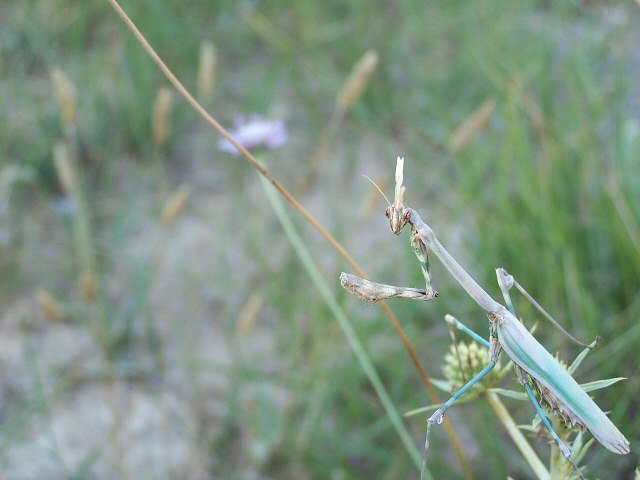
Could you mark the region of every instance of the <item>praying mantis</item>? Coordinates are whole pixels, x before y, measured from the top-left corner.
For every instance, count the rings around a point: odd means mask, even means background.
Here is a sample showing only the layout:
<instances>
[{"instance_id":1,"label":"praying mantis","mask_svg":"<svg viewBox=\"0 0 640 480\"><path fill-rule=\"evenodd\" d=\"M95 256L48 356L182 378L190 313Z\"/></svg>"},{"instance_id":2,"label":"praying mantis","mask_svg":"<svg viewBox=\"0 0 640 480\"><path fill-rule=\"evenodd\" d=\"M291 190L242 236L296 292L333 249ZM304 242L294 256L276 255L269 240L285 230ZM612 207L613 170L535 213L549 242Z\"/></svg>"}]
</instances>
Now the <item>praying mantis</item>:
<instances>
[{"instance_id":1,"label":"praying mantis","mask_svg":"<svg viewBox=\"0 0 640 480\"><path fill-rule=\"evenodd\" d=\"M508 290L515 285L522 291L519 285L502 267L496 270L499 285L507 307L493 300L440 244L433 231L420 217L416 211L405 205L406 188L403 184L404 158L398 156L395 175L396 181L394 203L387 208L386 215L394 234L399 235L406 225L411 226L411 244L419 260L426 283L426 289L405 288L371 282L343 272L340 277L342 286L351 293L368 302L392 298L409 298L427 301L438 296L431 283L428 253L430 249L473 300L485 311L490 323L490 334L488 342L464 326L465 330L489 348L490 363L435 411L427 421L427 427L421 479L425 473L432 425L442 423L446 411L462 396L496 366L500 353L504 350L514 363L517 376L539 416L564 457L572 466L580 478L585 479L573 458L570 449L566 446L553 429L534 394L532 386L552 411L570 425L589 430L604 447L617 454L628 454L630 450L629 442L576 381L533 336L516 317ZM537 303L530 298L546 317L551 318Z\"/></svg>"}]
</instances>

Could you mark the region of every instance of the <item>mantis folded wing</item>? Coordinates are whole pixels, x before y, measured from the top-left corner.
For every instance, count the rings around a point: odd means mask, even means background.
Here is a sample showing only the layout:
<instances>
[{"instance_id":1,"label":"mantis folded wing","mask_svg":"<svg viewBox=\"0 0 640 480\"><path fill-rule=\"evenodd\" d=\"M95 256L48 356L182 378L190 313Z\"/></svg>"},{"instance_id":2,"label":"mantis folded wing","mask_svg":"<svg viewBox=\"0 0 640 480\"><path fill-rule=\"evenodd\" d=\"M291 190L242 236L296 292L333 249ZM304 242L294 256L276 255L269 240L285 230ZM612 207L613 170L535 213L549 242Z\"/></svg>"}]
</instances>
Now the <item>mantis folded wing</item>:
<instances>
[{"instance_id":1,"label":"mantis folded wing","mask_svg":"<svg viewBox=\"0 0 640 480\"><path fill-rule=\"evenodd\" d=\"M426 283L426 290L408 289L371 282L345 273L341 274L341 283L350 292L363 299L370 302L388 298L408 298L429 300L438 295L431 285L429 267L428 250L434 253L457 281L485 312L490 321L489 353L491 362L428 419L423 466L423 476L425 470L431 427L437 423L441 423L447 409L476 383L493 369L503 349L516 365L518 377L548 430L558 445L561 452L574 468L580 477L584 478L573 459L570 450L554 432L535 398L530 385L532 383L553 412L562 418L570 425L588 429L601 444L614 453L625 454L630 452L629 442L575 380L515 317L508 290L515 282L503 269L497 269L498 281L509 309L495 301L479 286L438 241L432 229L422 221L417 212L405 205L406 189L403 184L403 174L404 158L398 157L395 176L396 182L394 203L387 208L386 212L392 232L398 235L407 224L411 226L411 244L420 262ZM548 314L538 304L534 303L549 318Z\"/></svg>"}]
</instances>

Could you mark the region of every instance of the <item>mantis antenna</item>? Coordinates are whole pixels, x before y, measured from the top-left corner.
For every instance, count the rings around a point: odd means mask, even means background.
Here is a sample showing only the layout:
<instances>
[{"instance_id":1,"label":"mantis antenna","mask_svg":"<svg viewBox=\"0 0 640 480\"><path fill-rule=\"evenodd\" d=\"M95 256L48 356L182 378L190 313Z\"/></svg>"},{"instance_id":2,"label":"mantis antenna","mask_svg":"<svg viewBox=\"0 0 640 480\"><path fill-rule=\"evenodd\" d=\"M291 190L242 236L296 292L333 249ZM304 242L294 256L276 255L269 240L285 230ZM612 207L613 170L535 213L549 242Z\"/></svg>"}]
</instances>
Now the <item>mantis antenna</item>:
<instances>
[{"instance_id":1,"label":"mantis antenna","mask_svg":"<svg viewBox=\"0 0 640 480\"><path fill-rule=\"evenodd\" d=\"M375 181L374 181L369 177L367 175L363 174L362 176L369 180L380 193L385 199L388 205L389 205L390 207L391 203L388 198L380 188Z\"/></svg>"}]
</instances>

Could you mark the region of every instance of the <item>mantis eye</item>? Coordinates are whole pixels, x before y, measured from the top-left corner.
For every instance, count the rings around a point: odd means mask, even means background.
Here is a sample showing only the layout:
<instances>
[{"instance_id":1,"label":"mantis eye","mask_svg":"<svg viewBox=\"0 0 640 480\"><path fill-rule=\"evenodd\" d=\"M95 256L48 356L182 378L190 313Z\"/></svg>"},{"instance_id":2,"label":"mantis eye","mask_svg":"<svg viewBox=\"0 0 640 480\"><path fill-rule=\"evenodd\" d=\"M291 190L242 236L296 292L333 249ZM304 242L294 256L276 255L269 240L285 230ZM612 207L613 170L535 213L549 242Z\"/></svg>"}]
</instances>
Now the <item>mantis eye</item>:
<instances>
[{"instance_id":1,"label":"mantis eye","mask_svg":"<svg viewBox=\"0 0 640 480\"><path fill-rule=\"evenodd\" d=\"M392 210L391 212L392 207L390 206L386 208L385 213L386 217L389 219L391 219L392 214Z\"/></svg>"}]
</instances>

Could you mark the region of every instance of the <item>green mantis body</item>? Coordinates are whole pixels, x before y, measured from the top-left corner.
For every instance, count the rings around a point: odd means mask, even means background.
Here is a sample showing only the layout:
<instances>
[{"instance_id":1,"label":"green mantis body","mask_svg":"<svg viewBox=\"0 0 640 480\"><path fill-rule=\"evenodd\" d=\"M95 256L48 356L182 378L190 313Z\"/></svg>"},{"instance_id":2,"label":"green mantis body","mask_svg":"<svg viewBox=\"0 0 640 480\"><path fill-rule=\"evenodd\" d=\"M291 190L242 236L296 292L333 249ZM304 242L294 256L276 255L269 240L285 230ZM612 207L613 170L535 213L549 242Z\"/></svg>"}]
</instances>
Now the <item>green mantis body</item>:
<instances>
[{"instance_id":1,"label":"green mantis body","mask_svg":"<svg viewBox=\"0 0 640 480\"><path fill-rule=\"evenodd\" d=\"M446 402L428 419L423 468L424 476L431 428L435 424L441 423L448 408L477 382L494 368L503 349L514 363L518 377L544 423L565 457L572 465L580 477L584 478L573 459L570 450L554 432L536 400L530 385L533 384L543 400L550 406L551 410L565 420L568 424L589 430L604 447L617 454L626 454L630 451L629 442L575 380L533 336L515 316L508 291L515 281L502 269L497 269L498 280L509 309L495 301L475 282L438 241L433 231L414 210L405 205L405 188L403 184L403 159L399 157L396 169L396 186L394 203L388 207L386 213L392 230L397 236L407 224L412 228L411 243L420 261L427 285L422 296L418 295L419 290L413 288L411 294L401 295L403 288L376 284L393 292L393 296L387 296L383 289L378 292L364 291L353 286L356 277L346 274L341 275L342 285L365 300L372 301L401 296L428 301L437 295L431 285L427 252L433 252L457 281L485 312L490 321L490 335L488 344L490 357L490 363Z\"/></svg>"}]
</instances>

